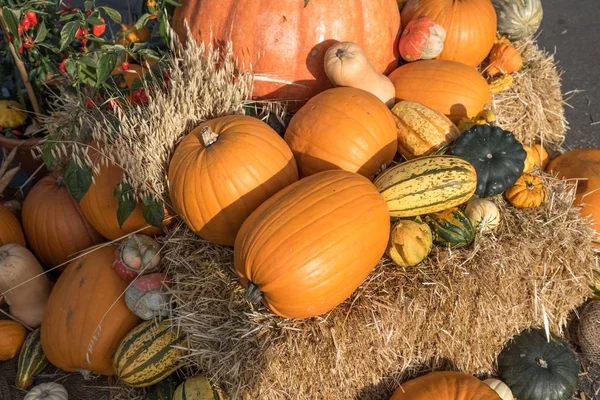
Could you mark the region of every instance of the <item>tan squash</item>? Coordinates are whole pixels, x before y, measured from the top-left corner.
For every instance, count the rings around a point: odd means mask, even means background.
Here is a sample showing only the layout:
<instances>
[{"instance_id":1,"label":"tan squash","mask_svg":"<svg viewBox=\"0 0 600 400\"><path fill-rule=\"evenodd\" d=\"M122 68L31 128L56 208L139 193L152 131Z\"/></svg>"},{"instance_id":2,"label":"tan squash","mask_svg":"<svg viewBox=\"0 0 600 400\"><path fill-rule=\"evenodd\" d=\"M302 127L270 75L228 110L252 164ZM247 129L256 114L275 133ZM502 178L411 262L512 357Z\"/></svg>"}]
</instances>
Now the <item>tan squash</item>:
<instances>
[{"instance_id":1,"label":"tan squash","mask_svg":"<svg viewBox=\"0 0 600 400\"><path fill-rule=\"evenodd\" d=\"M370 92L376 96L381 100L390 108L395 104L395 89L394 85L388 77L376 71L368 59L362 48L355 42L341 42L330 47L325 54L324 68L327 76L334 86L345 86L357 88Z\"/></svg>"},{"instance_id":2,"label":"tan squash","mask_svg":"<svg viewBox=\"0 0 600 400\"><path fill-rule=\"evenodd\" d=\"M0 323L0 361L5 361L14 358L18 354L22 347L27 335L26 329L20 324L11 320L2 320Z\"/></svg>"},{"instance_id":3,"label":"tan squash","mask_svg":"<svg viewBox=\"0 0 600 400\"><path fill-rule=\"evenodd\" d=\"M4 294L5 299L10 308L10 314L25 324L33 328L40 326L51 289L51 285L41 265L30 251L24 247L17 244L11 244L0 247L0 295Z\"/></svg>"}]
</instances>

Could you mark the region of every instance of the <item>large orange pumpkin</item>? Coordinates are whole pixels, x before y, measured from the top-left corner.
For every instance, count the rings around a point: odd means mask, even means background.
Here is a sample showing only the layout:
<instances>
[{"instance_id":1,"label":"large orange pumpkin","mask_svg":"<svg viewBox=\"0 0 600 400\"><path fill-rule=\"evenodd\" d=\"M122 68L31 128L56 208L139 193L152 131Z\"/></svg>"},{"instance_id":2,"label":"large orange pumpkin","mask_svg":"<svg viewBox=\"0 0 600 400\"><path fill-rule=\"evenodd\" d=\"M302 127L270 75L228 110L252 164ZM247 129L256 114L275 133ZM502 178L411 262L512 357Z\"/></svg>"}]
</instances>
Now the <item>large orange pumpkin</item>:
<instances>
[{"instance_id":1,"label":"large orange pumpkin","mask_svg":"<svg viewBox=\"0 0 600 400\"><path fill-rule=\"evenodd\" d=\"M358 174L342 170L330 170L315 174L300 180L277 193L254 211L241 227L234 246L234 265L244 287L248 288L246 297L252 302L256 303L262 300L274 313L286 318L307 318L325 313L346 300L363 281L385 253L390 230L390 220L388 206L369 180Z\"/></svg>"},{"instance_id":2,"label":"large orange pumpkin","mask_svg":"<svg viewBox=\"0 0 600 400\"><path fill-rule=\"evenodd\" d=\"M393 115L384 103L374 95L363 90L350 87L340 87L324 91L311 99L294 115L283 137L294 153L301 177L308 176L321 171L333 169L342 169L361 174L372 180L378 171L391 164L397 149L397 132Z\"/></svg>"},{"instance_id":3,"label":"large orange pumpkin","mask_svg":"<svg viewBox=\"0 0 600 400\"><path fill-rule=\"evenodd\" d=\"M584 205L580 210L581 215L585 217L592 217L594 226L597 233L596 241L600 243L600 149L588 148L583 148L570 151L563 154L552 160L548 165L546 171L552 175L556 175L560 178L573 179L578 179L576 195L573 205Z\"/></svg>"},{"instance_id":4,"label":"large orange pumpkin","mask_svg":"<svg viewBox=\"0 0 600 400\"><path fill-rule=\"evenodd\" d=\"M170 162L168 175L171 201L188 226L201 237L218 244L233 246L237 232L244 221L258 206L278 191L298 180L298 171L292 152L281 137L267 124L256 118L245 116L226 116L210 120L200 125L188 134L178 146Z\"/></svg>"},{"instance_id":5,"label":"large orange pumpkin","mask_svg":"<svg viewBox=\"0 0 600 400\"><path fill-rule=\"evenodd\" d=\"M432 372L402 384L395 392L389 400L497 400L501 400L498 394L486 384L478 379L470 375L458 372L448 371L441 372Z\"/></svg>"},{"instance_id":6,"label":"large orange pumpkin","mask_svg":"<svg viewBox=\"0 0 600 400\"><path fill-rule=\"evenodd\" d=\"M450 118L454 124L458 124L461 118L472 117L484 109L485 104L491 104L492 100L489 85L480 73L464 64L452 61L432 60L422 60L422 61L406 64L393 71L389 76L396 88L396 101L408 100L420 103L428 107L441 112Z\"/></svg>"},{"instance_id":7,"label":"large orange pumpkin","mask_svg":"<svg viewBox=\"0 0 600 400\"><path fill-rule=\"evenodd\" d=\"M50 362L57 367L68 372L85 371L105 375L114 375L112 358L122 338L141 321L126 306L124 293L129 283L122 280L112 268L115 246L105 246L79 258L70 263L60 276L52 291L45 310L41 331L41 342L44 353Z\"/></svg>"},{"instance_id":8,"label":"large orange pumpkin","mask_svg":"<svg viewBox=\"0 0 600 400\"><path fill-rule=\"evenodd\" d=\"M227 41L231 41L233 51L246 68L251 66L255 77L253 93L256 98L307 100L321 91L333 86L324 72L324 56L328 48L338 41L350 41L360 45L377 72L388 74L397 64L399 57L397 46L400 30L400 18L397 3L393 0L343 0L329 1L311 0L305 7L305 1L257 0L188 0L175 9L172 25L182 41L187 39L184 21L188 22L193 37L198 41L209 42L211 35L214 44L224 46Z\"/></svg>"},{"instance_id":9,"label":"large orange pumpkin","mask_svg":"<svg viewBox=\"0 0 600 400\"><path fill-rule=\"evenodd\" d=\"M99 243L104 241L103 237L89 224L76 201L71 196L60 174L52 174L44 177L33 187L24 201L22 213L23 225L29 247L40 261L48 267L52 267L62 264L74 256L78 252ZM65 270L66 265L60 269Z\"/></svg>"},{"instance_id":10,"label":"large orange pumpkin","mask_svg":"<svg viewBox=\"0 0 600 400\"><path fill-rule=\"evenodd\" d=\"M478 66L487 56L492 48L495 40L497 24L497 16L491 0L409 0L402 10L402 25L406 26L410 21L422 16L427 16L443 27L447 33L444 42L444 49L437 59L461 62L472 67Z\"/></svg>"},{"instance_id":11,"label":"large orange pumpkin","mask_svg":"<svg viewBox=\"0 0 600 400\"><path fill-rule=\"evenodd\" d=\"M24 233L18 220L7 208L0 204L0 247L4 245L13 243L21 245L26 246Z\"/></svg>"},{"instance_id":12,"label":"large orange pumpkin","mask_svg":"<svg viewBox=\"0 0 600 400\"><path fill-rule=\"evenodd\" d=\"M150 235L156 235L162 232L160 229L150 226L144 218L141 203L136 207L120 228L117 217L118 201L114 194L118 184L123 181L123 172L121 168L113 164L109 164L109 166L102 166L99 173L94 175L95 182L90 186L87 193L81 200L79 204L84 216L93 227L105 238L109 240L114 240L148 226L148 228L139 233Z\"/></svg>"}]
</instances>

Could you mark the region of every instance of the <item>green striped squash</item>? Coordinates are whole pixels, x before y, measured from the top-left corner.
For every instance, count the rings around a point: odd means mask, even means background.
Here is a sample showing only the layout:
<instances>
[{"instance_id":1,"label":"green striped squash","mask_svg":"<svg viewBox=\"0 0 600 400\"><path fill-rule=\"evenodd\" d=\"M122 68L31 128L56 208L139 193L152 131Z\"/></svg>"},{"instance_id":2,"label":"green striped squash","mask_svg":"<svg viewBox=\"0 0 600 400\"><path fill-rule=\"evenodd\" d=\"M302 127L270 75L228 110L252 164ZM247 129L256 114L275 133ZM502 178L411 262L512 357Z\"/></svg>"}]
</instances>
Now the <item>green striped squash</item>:
<instances>
[{"instance_id":1,"label":"green striped squash","mask_svg":"<svg viewBox=\"0 0 600 400\"><path fill-rule=\"evenodd\" d=\"M374 182L381 195L387 203L392 217L409 217L438 212L464 203L470 199L477 187L477 176L475 168L469 162L455 156L438 155L418 158L408 161L385 170Z\"/></svg>"},{"instance_id":2,"label":"green striped squash","mask_svg":"<svg viewBox=\"0 0 600 400\"><path fill-rule=\"evenodd\" d=\"M539 29L543 18L543 10L541 0L492 0L497 15L498 23L497 28L499 32L507 35L512 39L522 39L532 35Z\"/></svg>"},{"instance_id":3,"label":"green striped squash","mask_svg":"<svg viewBox=\"0 0 600 400\"><path fill-rule=\"evenodd\" d=\"M223 400L223 396L219 388L212 384L208 378L201 376L195 376L180 384L175 393L174 400Z\"/></svg>"},{"instance_id":4,"label":"green striped squash","mask_svg":"<svg viewBox=\"0 0 600 400\"><path fill-rule=\"evenodd\" d=\"M176 374L172 374L165 379L153 385L146 388L146 400L173 400L175 392L180 383L180 381L176 378Z\"/></svg>"},{"instance_id":5,"label":"green striped squash","mask_svg":"<svg viewBox=\"0 0 600 400\"><path fill-rule=\"evenodd\" d=\"M176 333L171 329L170 320L164 320L158 324L151 320L140 324L125 336L121 342L113 358L113 366L116 374L124 384L134 387L147 387L159 382L169 376L181 366L181 362L178 358L185 355L185 351L172 346L183 346L186 337L181 333Z\"/></svg>"},{"instance_id":6,"label":"green striped squash","mask_svg":"<svg viewBox=\"0 0 600 400\"><path fill-rule=\"evenodd\" d=\"M463 210L457 207L452 208L438 213L429 214L426 218L427 222L431 229L434 243L441 246L462 247L469 245L474 240L475 231L470 220Z\"/></svg>"},{"instance_id":7,"label":"green striped squash","mask_svg":"<svg viewBox=\"0 0 600 400\"><path fill-rule=\"evenodd\" d=\"M15 383L16 387L25 389L33 385L35 377L39 374L49 365L49 361L44 354L41 344L41 329L37 328L27 336L20 353L18 361L18 369Z\"/></svg>"}]
</instances>

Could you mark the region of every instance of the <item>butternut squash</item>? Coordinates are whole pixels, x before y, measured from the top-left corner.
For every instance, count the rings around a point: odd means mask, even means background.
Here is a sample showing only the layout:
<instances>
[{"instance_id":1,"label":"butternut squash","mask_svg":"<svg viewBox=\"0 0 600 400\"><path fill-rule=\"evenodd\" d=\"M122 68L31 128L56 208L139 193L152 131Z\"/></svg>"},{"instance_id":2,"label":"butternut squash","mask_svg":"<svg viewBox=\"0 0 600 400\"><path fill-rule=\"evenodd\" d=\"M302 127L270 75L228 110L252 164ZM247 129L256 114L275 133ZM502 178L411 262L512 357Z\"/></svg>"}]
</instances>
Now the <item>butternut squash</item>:
<instances>
[{"instance_id":1,"label":"butternut squash","mask_svg":"<svg viewBox=\"0 0 600 400\"><path fill-rule=\"evenodd\" d=\"M373 67L362 48L357 44L353 42L340 42L330 47L325 54L324 68L327 76L334 86L346 86L364 90L373 94L385 103L390 109L395 103L395 89L394 85L388 77L377 72Z\"/></svg>"}]
</instances>

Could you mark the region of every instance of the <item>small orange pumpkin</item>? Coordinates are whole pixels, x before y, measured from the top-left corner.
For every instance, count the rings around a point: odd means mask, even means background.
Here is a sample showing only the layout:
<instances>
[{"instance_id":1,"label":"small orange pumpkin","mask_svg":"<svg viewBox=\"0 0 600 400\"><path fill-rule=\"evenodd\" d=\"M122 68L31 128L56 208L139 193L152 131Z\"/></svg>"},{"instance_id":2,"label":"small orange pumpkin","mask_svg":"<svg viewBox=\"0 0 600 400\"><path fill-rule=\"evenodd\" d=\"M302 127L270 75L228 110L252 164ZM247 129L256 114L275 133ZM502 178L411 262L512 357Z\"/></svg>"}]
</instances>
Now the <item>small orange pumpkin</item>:
<instances>
[{"instance_id":1,"label":"small orange pumpkin","mask_svg":"<svg viewBox=\"0 0 600 400\"><path fill-rule=\"evenodd\" d=\"M26 247L25 237L21 225L18 220L7 208L0 204L0 247L4 245L13 243L21 245Z\"/></svg>"},{"instance_id":2,"label":"small orange pumpkin","mask_svg":"<svg viewBox=\"0 0 600 400\"><path fill-rule=\"evenodd\" d=\"M522 67L523 63L522 57L512 44L503 42L494 45L491 51L489 58L490 63L486 70L487 76L496 76L502 74L508 74L519 71Z\"/></svg>"},{"instance_id":3,"label":"small orange pumpkin","mask_svg":"<svg viewBox=\"0 0 600 400\"><path fill-rule=\"evenodd\" d=\"M0 320L0 361L4 361L9 360L17 356L22 347L27 335L27 332L23 325L11 320Z\"/></svg>"},{"instance_id":4,"label":"small orange pumpkin","mask_svg":"<svg viewBox=\"0 0 600 400\"><path fill-rule=\"evenodd\" d=\"M53 267L63 263L80 251L104 241L103 237L89 224L76 201L71 196L60 174L52 174L44 177L33 187L24 201L22 213L23 226L30 248L39 260L48 267ZM67 266L61 267L61 272Z\"/></svg>"},{"instance_id":5,"label":"small orange pumpkin","mask_svg":"<svg viewBox=\"0 0 600 400\"><path fill-rule=\"evenodd\" d=\"M544 183L539 177L528 174L523 174L516 182L513 187L505 191L505 196L509 203L518 208L537 208L547 200L547 191Z\"/></svg>"},{"instance_id":6,"label":"small orange pumpkin","mask_svg":"<svg viewBox=\"0 0 600 400\"><path fill-rule=\"evenodd\" d=\"M546 168L549 162L549 154L545 148L540 144L535 144L531 147L534 158L534 161L537 166L543 170Z\"/></svg>"},{"instance_id":7,"label":"small orange pumpkin","mask_svg":"<svg viewBox=\"0 0 600 400\"><path fill-rule=\"evenodd\" d=\"M450 371L442 371L438 372L432 372L402 384L393 394L390 400L501 400L498 394L486 384L478 379L470 375L458 372Z\"/></svg>"}]
</instances>

